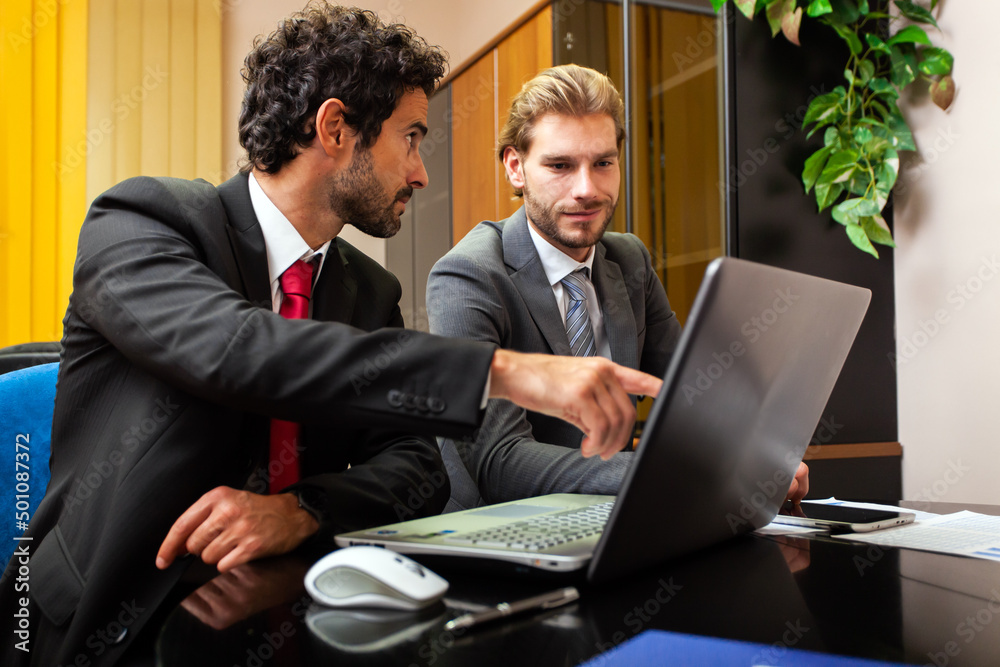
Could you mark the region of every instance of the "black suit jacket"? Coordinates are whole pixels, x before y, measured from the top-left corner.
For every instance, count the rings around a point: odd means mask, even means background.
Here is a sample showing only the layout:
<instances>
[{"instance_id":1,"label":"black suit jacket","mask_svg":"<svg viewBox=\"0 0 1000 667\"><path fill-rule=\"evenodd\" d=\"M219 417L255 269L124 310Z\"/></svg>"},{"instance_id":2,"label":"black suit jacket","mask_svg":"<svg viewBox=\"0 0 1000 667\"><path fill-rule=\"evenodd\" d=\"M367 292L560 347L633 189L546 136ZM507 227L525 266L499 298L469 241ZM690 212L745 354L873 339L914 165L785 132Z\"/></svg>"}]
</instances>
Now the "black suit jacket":
<instances>
[{"instance_id":1,"label":"black suit jacket","mask_svg":"<svg viewBox=\"0 0 1000 667\"><path fill-rule=\"evenodd\" d=\"M52 436L51 484L29 527L32 664L69 664L82 654L95 665L114 662L177 581L189 561L183 558L163 573L154 568L155 553L174 520L204 493L220 485L265 492L266 480L253 472L266 459L269 418L276 417L303 423L301 496L322 515L320 540L333 533L439 512L448 498L448 484L435 444L417 434L466 434L475 426L493 346L443 340L401 328L398 280L344 241L335 240L313 293L313 320L289 321L272 312L263 237L251 205L245 174L217 188L201 181L137 178L120 183L95 201L82 228L74 274L74 289L66 316ZM5 626L27 592L15 590L17 564L13 560L0 587ZM25 658L5 641L5 666Z\"/></svg>"}]
</instances>

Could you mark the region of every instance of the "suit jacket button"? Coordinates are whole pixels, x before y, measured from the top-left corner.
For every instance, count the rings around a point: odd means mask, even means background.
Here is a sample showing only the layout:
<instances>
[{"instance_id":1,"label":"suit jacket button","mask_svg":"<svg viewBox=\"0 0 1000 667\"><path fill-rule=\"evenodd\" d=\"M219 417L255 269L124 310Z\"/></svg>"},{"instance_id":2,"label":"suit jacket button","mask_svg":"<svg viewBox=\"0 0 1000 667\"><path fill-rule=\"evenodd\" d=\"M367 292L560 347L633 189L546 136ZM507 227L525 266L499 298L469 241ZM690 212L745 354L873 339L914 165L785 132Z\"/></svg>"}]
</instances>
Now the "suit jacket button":
<instances>
[{"instance_id":1,"label":"suit jacket button","mask_svg":"<svg viewBox=\"0 0 1000 667\"><path fill-rule=\"evenodd\" d=\"M438 397L432 397L427 399L427 406L431 412L438 413L443 413L446 407L446 404L444 400Z\"/></svg>"},{"instance_id":2,"label":"suit jacket button","mask_svg":"<svg viewBox=\"0 0 1000 667\"><path fill-rule=\"evenodd\" d=\"M429 401L427 397L421 396L415 397L416 408L419 412L424 413L429 412Z\"/></svg>"},{"instance_id":3,"label":"suit jacket button","mask_svg":"<svg viewBox=\"0 0 1000 667\"><path fill-rule=\"evenodd\" d=\"M416 409L417 405L417 397L410 393L406 393L403 397L403 406L406 408L411 410Z\"/></svg>"},{"instance_id":4,"label":"suit jacket button","mask_svg":"<svg viewBox=\"0 0 1000 667\"><path fill-rule=\"evenodd\" d=\"M390 390L387 395L387 399L390 406L396 408L401 408L404 404L403 399L403 395L400 391L396 390Z\"/></svg>"}]
</instances>

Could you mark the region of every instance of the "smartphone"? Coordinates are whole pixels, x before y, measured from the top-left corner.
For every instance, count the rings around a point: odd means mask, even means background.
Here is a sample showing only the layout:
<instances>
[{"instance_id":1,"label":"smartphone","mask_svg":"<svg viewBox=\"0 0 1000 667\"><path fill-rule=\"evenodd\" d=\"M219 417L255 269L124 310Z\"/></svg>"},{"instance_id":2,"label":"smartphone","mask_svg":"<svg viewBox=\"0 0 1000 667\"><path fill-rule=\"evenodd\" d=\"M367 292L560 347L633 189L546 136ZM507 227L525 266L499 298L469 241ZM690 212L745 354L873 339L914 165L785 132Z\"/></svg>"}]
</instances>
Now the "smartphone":
<instances>
[{"instance_id":1,"label":"smartphone","mask_svg":"<svg viewBox=\"0 0 1000 667\"><path fill-rule=\"evenodd\" d=\"M785 503L779 513L774 519L775 523L789 524L823 528L829 529L832 533L855 532L868 532L913 522L915 517L914 513L882 510L856 508L845 506L803 502L797 505Z\"/></svg>"}]
</instances>

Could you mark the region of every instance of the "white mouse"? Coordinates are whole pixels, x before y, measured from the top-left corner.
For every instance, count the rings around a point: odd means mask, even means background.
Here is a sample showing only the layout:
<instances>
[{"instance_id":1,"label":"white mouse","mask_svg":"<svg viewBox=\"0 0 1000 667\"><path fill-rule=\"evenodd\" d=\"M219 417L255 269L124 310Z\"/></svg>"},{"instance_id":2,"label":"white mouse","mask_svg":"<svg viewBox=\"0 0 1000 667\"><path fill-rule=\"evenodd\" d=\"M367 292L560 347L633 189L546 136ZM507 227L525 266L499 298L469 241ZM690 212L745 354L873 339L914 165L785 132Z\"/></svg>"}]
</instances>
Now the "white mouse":
<instances>
[{"instance_id":1,"label":"white mouse","mask_svg":"<svg viewBox=\"0 0 1000 667\"><path fill-rule=\"evenodd\" d=\"M384 548L368 546L353 546L334 551L317 561L305 575L305 588L318 603L333 607L366 607L411 610L427 607L442 598L449 586L446 580L405 556Z\"/></svg>"}]
</instances>

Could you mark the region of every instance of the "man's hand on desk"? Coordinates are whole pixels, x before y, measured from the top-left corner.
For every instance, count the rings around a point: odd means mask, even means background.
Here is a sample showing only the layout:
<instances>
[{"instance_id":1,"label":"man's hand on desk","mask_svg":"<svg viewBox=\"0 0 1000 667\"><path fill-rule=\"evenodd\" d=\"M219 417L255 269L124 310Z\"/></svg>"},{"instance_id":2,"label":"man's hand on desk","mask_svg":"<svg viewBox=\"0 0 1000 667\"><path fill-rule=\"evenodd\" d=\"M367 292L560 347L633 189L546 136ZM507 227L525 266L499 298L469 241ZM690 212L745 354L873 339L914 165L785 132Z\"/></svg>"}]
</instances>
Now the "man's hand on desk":
<instances>
[{"instance_id":1,"label":"man's hand on desk","mask_svg":"<svg viewBox=\"0 0 1000 667\"><path fill-rule=\"evenodd\" d=\"M786 496L786 500L790 500L797 503L803 499L808 492L809 488L808 467L804 462L800 462L799 466L792 481Z\"/></svg>"},{"instance_id":2,"label":"man's hand on desk","mask_svg":"<svg viewBox=\"0 0 1000 667\"><path fill-rule=\"evenodd\" d=\"M491 367L490 397L507 399L527 409L560 418L580 428L586 434L581 444L581 453L587 457L597 455L606 460L622 449L630 440L635 418L635 411L628 394L657 395L662 384L661 380L645 373L620 366L602 357L576 357L541 354L526 354L505 350L496 350Z\"/></svg>"},{"instance_id":3,"label":"man's hand on desk","mask_svg":"<svg viewBox=\"0 0 1000 667\"><path fill-rule=\"evenodd\" d=\"M168 533L157 554L156 565L159 569L167 569L177 557L190 553L200 557L206 564L216 564L221 573L239 565L259 558L286 553L294 549L318 530L319 524L313 516L298 506L298 499L292 494L261 495L225 487L217 487L203 496L178 518Z\"/></svg>"}]
</instances>

